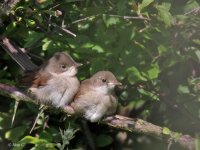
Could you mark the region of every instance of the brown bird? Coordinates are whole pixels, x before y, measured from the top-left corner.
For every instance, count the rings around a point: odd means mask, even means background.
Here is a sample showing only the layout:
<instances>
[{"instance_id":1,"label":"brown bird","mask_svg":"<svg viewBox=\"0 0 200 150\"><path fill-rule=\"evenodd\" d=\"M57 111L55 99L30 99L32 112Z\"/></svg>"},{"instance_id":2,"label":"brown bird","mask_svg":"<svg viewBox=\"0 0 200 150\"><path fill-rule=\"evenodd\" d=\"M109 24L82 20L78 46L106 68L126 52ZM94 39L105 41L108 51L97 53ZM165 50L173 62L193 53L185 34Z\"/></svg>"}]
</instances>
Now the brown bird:
<instances>
[{"instance_id":1,"label":"brown bird","mask_svg":"<svg viewBox=\"0 0 200 150\"><path fill-rule=\"evenodd\" d=\"M116 112L117 107L118 103L117 98L114 91L115 86L120 85L121 85L121 83L117 81L116 77L109 71L99 71L90 78L85 80L82 82L78 92L75 97L74 101L71 104L71 105L75 112L76 113L83 115L86 119L91 121L92 122L96 122L100 120L103 116L110 115Z\"/></svg>"},{"instance_id":2,"label":"brown bird","mask_svg":"<svg viewBox=\"0 0 200 150\"><path fill-rule=\"evenodd\" d=\"M25 74L21 81L23 84L29 86L28 90L31 94L34 97L42 103L45 104L51 104L56 107L63 107L71 101L74 97L77 92L80 85L80 83L76 76L77 72L77 67L81 66L83 64L77 63L71 58L71 56L66 53L62 52L58 52L46 62L38 69L34 71L29 72Z\"/></svg>"}]
</instances>

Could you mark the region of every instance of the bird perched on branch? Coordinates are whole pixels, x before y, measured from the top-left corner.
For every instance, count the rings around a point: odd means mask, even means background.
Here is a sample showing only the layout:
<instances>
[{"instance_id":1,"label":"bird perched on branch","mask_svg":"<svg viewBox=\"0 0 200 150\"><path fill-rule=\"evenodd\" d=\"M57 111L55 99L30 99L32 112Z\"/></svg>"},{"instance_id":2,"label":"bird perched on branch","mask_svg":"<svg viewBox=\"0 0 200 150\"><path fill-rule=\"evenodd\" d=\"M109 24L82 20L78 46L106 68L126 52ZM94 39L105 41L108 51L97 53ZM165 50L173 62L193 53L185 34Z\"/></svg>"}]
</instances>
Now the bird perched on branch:
<instances>
[{"instance_id":1,"label":"bird perched on branch","mask_svg":"<svg viewBox=\"0 0 200 150\"><path fill-rule=\"evenodd\" d=\"M76 95L74 100L71 104L71 105L75 112L76 113L83 115L86 119L91 121L92 122L96 122L100 120L103 116L110 115L116 112L118 102L114 90L115 86L120 85L122 85L110 71L99 71L90 78L83 81L80 86L78 93Z\"/></svg>"},{"instance_id":2,"label":"bird perched on branch","mask_svg":"<svg viewBox=\"0 0 200 150\"><path fill-rule=\"evenodd\" d=\"M77 92L80 85L80 83L76 76L77 72L77 67L81 66L83 64L77 63L73 60L71 56L66 53L62 52L57 52L48 60L40 67L37 70L25 73L25 74L21 81L24 85L28 86L29 93L43 104L51 104L56 107L63 107L71 101L72 101L74 97Z\"/></svg>"}]
</instances>

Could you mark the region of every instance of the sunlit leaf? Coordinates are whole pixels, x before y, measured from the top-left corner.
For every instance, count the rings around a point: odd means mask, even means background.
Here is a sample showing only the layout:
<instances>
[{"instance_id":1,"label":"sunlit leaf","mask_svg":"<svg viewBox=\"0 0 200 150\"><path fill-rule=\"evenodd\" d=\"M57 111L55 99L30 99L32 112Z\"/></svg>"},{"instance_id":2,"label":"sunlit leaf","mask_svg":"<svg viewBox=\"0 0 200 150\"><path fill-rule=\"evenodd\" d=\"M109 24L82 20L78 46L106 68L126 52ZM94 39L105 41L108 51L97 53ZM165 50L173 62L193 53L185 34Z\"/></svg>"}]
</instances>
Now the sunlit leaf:
<instances>
[{"instance_id":1,"label":"sunlit leaf","mask_svg":"<svg viewBox=\"0 0 200 150\"><path fill-rule=\"evenodd\" d=\"M150 66L152 67L147 71L148 77L148 78L152 80L152 79L156 79L158 76L160 72L159 67L159 66L155 64Z\"/></svg>"},{"instance_id":2,"label":"sunlit leaf","mask_svg":"<svg viewBox=\"0 0 200 150\"><path fill-rule=\"evenodd\" d=\"M162 133L166 135L170 135L171 133L170 129L166 127L163 127Z\"/></svg>"},{"instance_id":3,"label":"sunlit leaf","mask_svg":"<svg viewBox=\"0 0 200 150\"><path fill-rule=\"evenodd\" d=\"M41 144L48 143L48 141L43 139L39 139L38 137L28 136L26 136L20 140L19 143L28 144L28 143L35 144Z\"/></svg>"},{"instance_id":4,"label":"sunlit leaf","mask_svg":"<svg viewBox=\"0 0 200 150\"><path fill-rule=\"evenodd\" d=\"M157 7L156 7L158 11L158 19L162 21L167 25L165 26L171 26L172 22L173 22L173 18L170 12L169 11L169 10L171 6L169 3L162 3L162 5L157 5Z\"/></svg>"},{"instance_id":5,"label":"sunlit leaf","mask_svg":"<svg viewBox=\"0 0 200 150\"><path fill-rule=\"evenodd\" d=\"M119 23L120 20L118 19L120 18L108 16L107 15L103 15L103 20L106 25L106 27L111 27L109 26L116 25L118 23Z\"/></svg>"},{"instance_id":6,"label":"sunlit leaf","mask_svg":"<svg viewBox=\"0 0 200 150\"><path fill-rule=\"evenodd\" d=\"M140 80L142 81L146 81L148 80L144 77L142 75L139 70L135 67L131 67L127 69L128 79L128 81L132 84L133 84Z\"/></svg>"},{"instance_id":7,"label":"sunlit leaf","mask_svg":"<svg viewBox=\"0 0 200 150\"><path fill-rule=\"evenodd\" d=\"M195 53L200 63L200 51L198 50L196 51L195 52Z\"/></svg>"},{"instance_id":8,"label":"sunlit leaf","mask_svg":"<svg viewBox=\"0 0 200 150\"><path fill-rule=\"evenodd\" d=\"M163 53L167 52L167 48L163 45L159 45L158 48L159 54L162 55Z\"/></svg>"},{"instance_id":9,"label":"sunlit leaf","mask_svg":"<svg viewBox=\"0 0 200 150\"><path fill-rule=\"evenodd\" d=\"M11 22L6 28L6 31L9 32L13 32L13 30L15 30L17 23L15 21Z\"/></svg>"},{"instance_id":10,"label":"sunlit leaf","mask_svg":"<svg viewBox=\"0 0 200 150\"><path fill-rule=\"evenodd\" d=\"M198 138L196 138L195 141L195 150L200 150L200 139Z\"/></svg>"},{"instance_id":11,"label":"sunlit leaf","mask_svg":"<svg viewBox=\"0 0 200 150\"><path fill-rule=\"evenodd\" d=\"M190 91L188 87L187 86L179 85L178 90L179 93L186 94L190 93Z\"/></svg>"},{"instance_id":12,"label":"sunlit leaf","mask_svg":"<svg viewBox=\"0 0 200 150\"><path fill-rule=\"evenodd\" d=\"M25 40L26 42L24 46L26 48L31 46L37 43L38 45L38 41L44 37L44 33L41 33L33 31L29 31L28 34L28 36Z\"/></svg>"},{"instance_id":13,"label":"sunlit leaf","mask_svg":"<svg viewBox=\"0 0 200 150\"><path fill-rule=\"evenodd\" d=\"M140 8L141 10L145 8L151 4L154 0L143 0L140 6Z\"/></svg>"}]
</instances>

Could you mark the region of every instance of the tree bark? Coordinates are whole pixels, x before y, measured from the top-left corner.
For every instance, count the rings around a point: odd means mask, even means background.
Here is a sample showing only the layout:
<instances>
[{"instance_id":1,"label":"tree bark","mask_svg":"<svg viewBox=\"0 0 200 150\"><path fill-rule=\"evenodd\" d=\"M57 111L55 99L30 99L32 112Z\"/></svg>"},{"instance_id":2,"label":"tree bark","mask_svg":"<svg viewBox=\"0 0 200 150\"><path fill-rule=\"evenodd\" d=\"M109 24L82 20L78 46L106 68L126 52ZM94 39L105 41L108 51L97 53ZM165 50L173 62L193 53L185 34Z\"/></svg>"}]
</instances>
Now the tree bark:
<instances>
[{"instance_id":1,"label":"tree bark","mask_svg":"<svg viewBox=\"0 0 200 150\"><path fill-rule=\"evenodd\" d=\"M14 60L19 64L22 69L27 71L31 71L38 68L37 67L32 61L31 61L29 57L26 53L25 49L21 48L14 43L9 39L5 37L0 37L0 44L2 47L12 58Z\"/></svg>"},{"instance_id":2,"label":"tree bark","mask_svg":"<svg viewBox=\"0 0 200 150\"><path fill-rule=\"evenodd\" d=\"M129 118L124 116L116 115L114 116L105 118L101 123L102 123L111 127L125 131L133 133L138 133L146 135L152 136L170 143L173 142L179 143L180 146L188 150L195 150L195 139L189 135L184 135L180 133L172 131L169 129L165 127L161 127L153 124L144 120L137 118ZM37 104L37 102L32 99L25 93L24 93L18 89L16 87L0 83L0 95L6 96L18 101L25 101L32 102ZM63 110L63 113L70 114L66 111L68 110Z\"/></svg>"}]
</instances>

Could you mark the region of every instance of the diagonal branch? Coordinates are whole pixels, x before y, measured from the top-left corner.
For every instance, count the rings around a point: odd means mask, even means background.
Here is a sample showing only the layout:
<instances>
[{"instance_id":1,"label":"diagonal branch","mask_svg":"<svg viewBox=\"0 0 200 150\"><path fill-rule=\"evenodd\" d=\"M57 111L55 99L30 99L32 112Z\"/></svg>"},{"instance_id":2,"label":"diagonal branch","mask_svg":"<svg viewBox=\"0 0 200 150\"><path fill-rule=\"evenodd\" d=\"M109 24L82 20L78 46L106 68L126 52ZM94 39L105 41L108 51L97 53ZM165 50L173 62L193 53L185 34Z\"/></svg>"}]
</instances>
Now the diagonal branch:
<instances>
[{"instance_id":1,"label":"diagonal branch","mask_svg":"<svg viewBox=\"0 0 200 150\"><path fill-rule=\"evenodd\" d=\"M20 65L23 70L33 70L37 68L38 67L34 64L32 62L29 57L26 53L25 49L21 48L14 43L12 41L5 37L0 37L0 44L3 49Z\"/></svg>"},{"instance_id":2,"label":"diagonal branch","mask_svg":"<svg viewBox=\"0 0 200 150\"><path fill-rule=\"evenodd\" d=\"M108 117L101 122L102 123L111 127L133 133L138 133L151 136L156 137L170 143L173 142L179 143L180 146L188 150L194 150L195 148L195 139L192 137L188 135L184 135L180 133L174 132L169 129L165 127L161 127L153 124L144 120L136 118L130 118L122 116L116 115L114 115L116 116ZM37 103L34 101L26 94L22 92L18 89L16 87L0 83L0 95L6 96L18 101L28 101L30 102ZM66 109L63 113L69 114Z\"/></svg>"}]
</instances>

